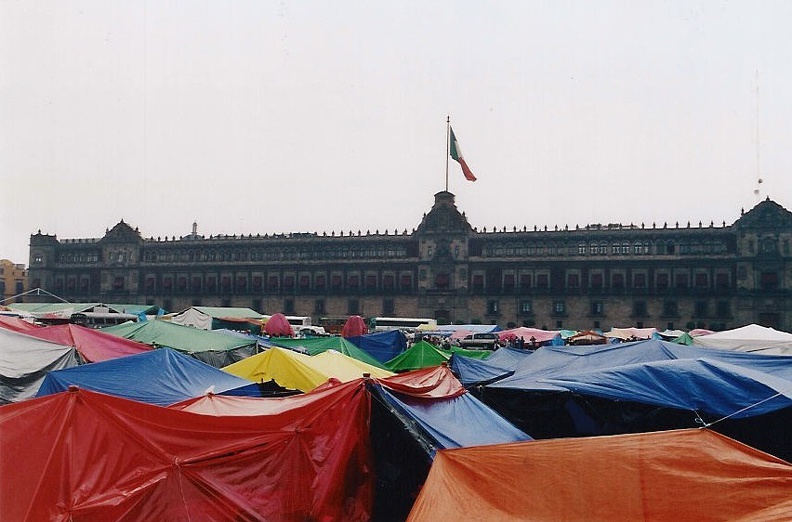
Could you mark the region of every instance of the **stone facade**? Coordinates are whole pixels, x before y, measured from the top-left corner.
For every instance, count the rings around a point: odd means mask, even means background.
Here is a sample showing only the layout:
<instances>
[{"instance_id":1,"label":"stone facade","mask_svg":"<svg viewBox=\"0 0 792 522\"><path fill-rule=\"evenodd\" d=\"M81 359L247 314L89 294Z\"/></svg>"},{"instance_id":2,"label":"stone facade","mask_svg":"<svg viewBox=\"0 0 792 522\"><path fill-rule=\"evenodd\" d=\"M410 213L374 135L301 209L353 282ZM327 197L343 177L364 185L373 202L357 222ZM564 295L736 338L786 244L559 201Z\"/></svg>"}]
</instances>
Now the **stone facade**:
<instances>
[{"instance_id":1,"label":"stone facade","mask_svg":"<svg viewBox=\"0 0 792 522\"><path fill-rule=\"evenodd\" d=\"M316 325L324 318L344 318L351 314L370 316L434 317L440 321L496 323L503 327L522 325L553 329L581 329L635 326L725 329L753 322L788 330L792 327L792 213L768 198L731 224L591 225L569 229L476 230L471 226L449 192L438 192L434 204L413 232L401 231L203 237L194 230L182 238L143 238L138 230L121 221L100 238L65 240L39 232L31 236L29 276L32 288L42 288L71 301L155 304L173 312L193 305L250 307L263 313L283 312L289 315L311 315Z\"/></svg>"}]
</instances>

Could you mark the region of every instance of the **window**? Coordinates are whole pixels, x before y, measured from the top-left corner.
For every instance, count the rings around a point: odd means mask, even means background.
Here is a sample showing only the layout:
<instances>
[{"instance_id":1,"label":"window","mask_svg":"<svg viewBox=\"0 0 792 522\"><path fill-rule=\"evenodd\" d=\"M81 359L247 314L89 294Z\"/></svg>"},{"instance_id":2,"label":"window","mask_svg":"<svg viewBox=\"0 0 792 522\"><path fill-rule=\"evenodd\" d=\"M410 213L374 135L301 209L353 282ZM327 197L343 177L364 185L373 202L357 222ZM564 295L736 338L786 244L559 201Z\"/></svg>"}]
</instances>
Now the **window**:
<instances>
[{"instance_id":1,"label":"window","mask_svg":"<svg viewBox=\"0 0 792 522\"><path fill-rule=\"evenodd\" d=\"M590 276L590 287L594 289L601 289L603 286L603 273L592 273Z\"/></svg>"},{"instance_id":2,"label":"window","mask_svg":"<svg viewBox=\"0 0 792 522\"><path fill-rule=\"evenodd\" d=\"M388 274L383 277L383 287L387 290L391 290L394 288L395 284L395 279L393 275L392 274Z\"/></svg>"},{"instance_id":3,"label":"window","mask_svg":"<svg viewBox=\"0 0 792 522\"><path fill-rule=\"evenodd\" d=\"M564 314L566 311L565 302L563 301L554 301L553 306L553 314Z\"/></svg>"},{"instance_id":4,"label":"window","mask_svg":"<svg viewBox=\"0 0 792 522\"><path fill-rule=\"evenodd\" d=\"M487 302L487 314L490 315L497 315L499 312L499 302L496 300L491 300Z\"/></svg>"},{"instance_id":5,"label":"window","mask_svg":"<svg viewBox=\"0 0 792 522\"><path fill-rule=\"evenodd\" d=\"M342 276L338 274L333 274L331 278L331 287L334 289L340 289L342 285Z\"/></svg>"},{"instance_id":6,"label":"window","mask_svg":"<svg viewBox=\"0 0 792 522\"><path fill-rule=\"evenodd\" d=\"M604 315L604 302L602 301L592 301L591 304L591 315L594 316L600 316Z\"/></svg>"},{"instance_id":7,"label":"window","mask_svg":"<svg viewBox=\"0 0 792 522\"><path fill-rule=\"evenodd\" d=\"M716 273L715 280L715 284L717 288L722 289L726 289L730 287L729 277L729 273Z\"/></svg>"},{"instance_id":8,"label":"window","mask_svg":"<svg viewBox=\"0 0 792 522\"><path fill-rule=\"evenodd\" d=\"M624 288L624 274L620 273L616 273L612 274L612 287L615 289L620 289Z\"/></svg>"},{"instance_id":9,"label":"window","mask_svg":"<svg viewBox=\"0 0 792 522\"><path fill-rule=\"evenodd\" d=\"M503 281L503 285L505 289L513 289L515 285L515 278L514 274L505 274L504 277Z\"/></svg>"},{"instance_id":10,"label":"window","mask_svg":"<svg viewBox=\"0 0 792 522\"><path fill-rule=\"evenodd\" d=\"M401 276L401 288L404 289L410 289L412 286L412 276L409 274L405 274Z\"/></svg>"},{"instance_id":11,"label":"window","mask_svg":"<svg viewBox=\"0 0 792 522\"><path fill-rule=\"evenodd\" d=\"M277 276L269 276L267 280L267 288L271 290L276 290L279 286L279 277Z\"/></svg>"},{"instance_id":12,"label":"window","mask_svg":"<svg viewBox=\"0 0 792 522\"><path fill-rule=\"evenodd\" d=\"M575 274L568 274L567 277L567 287L570 288L579 288L579 274L573 273Z\"/></svg>"},{"instance_id":13,"label":"window","mask_svg":"<svg viewBox=\"0 0 792 522\"><path fill-rule=\"evenodd\" d=\"M323 299L316 299L314 305L314 309L315 313L320 314L322 314L326 313L325 310L325 300Z\"/></svg>"},{"instance_id":14,"label":"window","mask_svg":"<svg viewBox=\"0 0 792 522\"><path fill-rule=\"evenodd\" d=\"M446 273L439 273L435 275L435 287L438 289L447 289L449 286L449 275Z\"/></svg>"},{"instance_id":15,"label":"window","mask_svg":"<svg viewBox=\"0 0 792 522\"><path fill-rule=\"evenodd\" d=\"M285 299L284 302L284 313L287 314L295 314L295 310L294 301L293 299Z\"/></svg>"},{"instance_id":16,"label":"window","mask_svg":"<svg viewBox=\"0 0 792 522\"><path fill-rule=\"evenodd\" d=\"M695 273L694 284L696 288L704 288L708 287L708 275L705 273Z\"/></svg>"},{"instance_id":17,"label":"window","mask_svg":"<svg viewBox=\"0 0 792 522\"><path fill-rule=\"evenodd\" d=\"M647 311L647 305L646 301L635 301L633 304L633 316L642 318L648 316Z\"/></svg>"},{"instance_id":18,"label":"window","mask_svg":"<svg viewBox=\"0 0 792 522\"><path fill-rule=\"evenodd\" d=\"M523 288L530 288L532 285L532 275L530 274L521 274L520 277L520 286Z\"/></svg>"},{"instance_id":19,"label":"window","mask_svg":"<svg viewBox=\"0 0 792 522\"><path fill-rule=\"evenodd\" d=\"M635 288L646 288L647 284L647 275L644 273L634 273L633 283Z\"/></svg>"},{"instance_id":20,"label":"window","mask_svg":"<svg viewBox=\"0 0 792 522\"><path fill-rule=\"evenodd\" d=\"M656 285L658 289L663 290L669 287L669 273L658 273L656 277Z\"/></svg>"},{"instance_id":21,"label":"window","mask_svg":"<svg viewBox=\"0 0 792 522\"><path fill-rule=\"evenodd\" d=\"M260 276L253 276L252 279L252 286L254 290L260 290L262 286L262 277Z\"/></svg>"},{"instance_id":22,"label":"window","mask_svg":"<svg viewBox=\"0 0 792 522\"><path fill-rule=\"evenodd\" d=\"M718 318L727 318L731 316L730 303L729 301L718 301L716 307L716 313Z\"/></svg>"},{"instance_id":23,"label":"window","mask_svg":"<svg viewBox=\"0 0 792 522\"><path fill-rule=\"evenodd\" d=\"M688 274L684 273L677 273L679 274L675 274L675 287L678 288L687 288L688 286Z\"/></svg>"},{"instance_id":24,"label":"window","mask_svg":"<svg viewBox=\"0 0 792 522\"><path fill-rule=\"evenodd\" d=\"M760 274L760 280L761 288L766 290L770 289L774 289L778 288L778 273L776 272L767 271Z\"/></svg>"},{"instance_id":25,"label":"window","mask_svg":"<svg viewBox=\"0 0 792 522\"><path fill-rule=\"evenodd\" d=\"M708 305L707 301L696 301L694 304L694 316L698 318L707 317L708 313Z\"/></svg>"},{"instance_id":26,"label":"window","mask_svg":"<svg viewBox=\"0 0 792 522\"><path fill-rule=\"evenodd\" d=\"M322 290L325 288L326 284L326 276L322 274L323 275L317 275L315 278L315 288L318 290Z\"/></svg>"},{"instance_id":27,"label":"window","mask_svg":"<svg viewBox=\"0 0 792 522\"><path fill-rule=\"evenodd\" d=\"M295 279L294 275L285 275L283 281L283 287L286 289L290 289L294 288L295 284Z\"/></svg>"},{"instance_id":28,"label":"window","mask_svg":"<svg viewBox=\"0 0 792 522\"><path fill-rule=\"evenodd\" d=\"M678 305L676 301L665 301L663 304L663 316L668 317L674 317L678 316Z\"/></svg>"},{"instance_id":29,"label":"window","mask_svg":"<svg viewBox=\"0 0 792 522\"><path fill-rule=\"evenodd\" d=\"M304 275L300 275L299 282L299 287L302 289L308 289L310 286L310 276L306 274L302 274Z\"/></svg>"},{"instance_id":30,"label":"window","mask_svg":"<svg viewBox=\"0 0 792 522\"><path fill-rule=\"evenodd\" d=\"M472 287L475 289L482 289L484 285L484 278L483 274L474 274L473 276L472 283Z\"/></svg>"},{"instance_id":31,"label":"window","mask_svg":"<svg viewBox=\"0 0 792 522\"><path fill-rule=\"evenodd\" d=\"M352 299L348 300L348 313L351 315L355 315L359 314L359 301L356 299Z\"/></svg>"},{"instance_id":32,"label":"window","mask_svg":"<svg viewBox=\"0 0 792 522\"><path fill-rule=\"evenodd\" d=\"M547 274L538 274L536 277L536 284L537 288L545 289L549 288L549 275Z\"/></svg>"},{"instance_id":33,"label":"window","mask_svg":"<svg viewBox=\"0 0 792 522\"><path fill-rule=\"evenodd\" d=\"M387 316L391 316L395 314L395 309L394 300L392 299L384 299L383 302L383 315Z\"/></svg>"},{"instance_id":34,"label":"window","mask_svg":"<svg viewBox=\"0 0 792 522\"><path fill-rule=\"evenodd\" d=\"M532 312L532 302L528 300L524 300L520 302L520 313L523 314L531 314Z\"/></svg>"},{"instance_id":35,"label":"window","mask_svg":"<svg viewBox=\"0 0 792 522\"><path fill-rule=\"evenodd\" d=\"M365 284L366 288L371 289L372 289L376 288L377 284L377 276L372 274L367 274L365 280Z\"/></svg>"}]
</instances>

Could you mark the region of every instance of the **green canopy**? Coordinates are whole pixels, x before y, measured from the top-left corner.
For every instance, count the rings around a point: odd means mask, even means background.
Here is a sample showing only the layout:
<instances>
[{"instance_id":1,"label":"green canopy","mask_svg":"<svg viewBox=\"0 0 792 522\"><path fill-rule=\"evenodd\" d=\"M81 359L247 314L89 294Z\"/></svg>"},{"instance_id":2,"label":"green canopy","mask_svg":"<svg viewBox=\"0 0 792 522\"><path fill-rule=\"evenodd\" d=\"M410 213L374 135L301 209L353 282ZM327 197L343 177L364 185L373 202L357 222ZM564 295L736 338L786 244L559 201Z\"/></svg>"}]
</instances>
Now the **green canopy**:
<instances>
[{"instance_id":1,"label":"green canopy","mask_svg":"<svg viewBox=\"0 0 792 522\"><path fill-rule=\"evenodd\" d=\"M452 352L447 350L442 350L427 341L422 340L415 344L409 349L385 363L386 368L396 372L400 372L425 368L440 365L450 359Z\"/></svg>"},{"instance_id":2,"label":"green canopy","mask_svg":"<svg viewBox=\"0 0 792 522\"><path fill-rule=\"evenodd\" d=\"M689 333L685 333L672 340L673 343L684 345L688 345L689 346L693 344L693 338Z\"/></svg>"},{"instance_id":3,"label":"green canopy","mask_svg":"<svg viewBox=\"0 0 792 522\"><path fill-rule=\"evenodd\" d=\"M382 363L378 361L366 352L344 338L339 336L333 336L331 337L316 337L301 339L296 339L276 337L270 339L270 342L278 346L292 349L299 348L303 348L311 355L317 355L329 350L334 350L355 359L382 369L387 369Z\"/></svg>"},{"instance_id":4,"label":"green canopy","mask_svg":"<svg viewBox=\"0 0 792 522\"><path fill-rule=\"evenodd\" d=\"M451 347L451 352L455 355L467 357L477 359L486 359L494 352L491 350L476 350L466 349L458 347Z\"/></svg>"},{"instance_id":5,"label":"green canopy","mask_svg":"<svg viewBox=\"0 0 792 522\"><path fill-rule=\"evenodd\" d=\"M166 321L156 320L135 323L130 322L101 329L102 331L125 338L131 339L158 347L169 347L194 357L213 366L220 368L254 354L257 350L256 340L248 338L243 338L171 323Z\"/></svg>"}]
</instances>

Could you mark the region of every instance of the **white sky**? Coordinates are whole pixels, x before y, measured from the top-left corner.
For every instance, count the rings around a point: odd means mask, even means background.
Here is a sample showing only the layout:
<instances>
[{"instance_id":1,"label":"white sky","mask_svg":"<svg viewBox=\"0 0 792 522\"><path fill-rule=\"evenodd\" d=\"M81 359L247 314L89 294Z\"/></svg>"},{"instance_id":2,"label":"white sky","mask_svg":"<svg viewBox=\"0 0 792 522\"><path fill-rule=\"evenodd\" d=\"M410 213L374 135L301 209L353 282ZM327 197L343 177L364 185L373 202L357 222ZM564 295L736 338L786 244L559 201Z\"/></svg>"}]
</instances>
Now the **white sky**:
<instances>
[{"instance_id":1,"label":"white sky","mask_svg":"<svg viewBox=\"0 0 792 522\"><path fill-rule=\"evenodd\" d=\"M24 1L0 0L0 257L27 264L29 235L39 230L65 238L99 237L122 218L147 236L186 235L196 219L201 234L414 229L445 182L446 115L450 115L467 162L480 180L466 183L457 164L450 164L450 189L473 226L480 228L622 222L732 222L756 203L757 171L764 180L760 192L792 210L792 1L410 1L388 2L354 1Z\"/></svg>"}]
</instances>

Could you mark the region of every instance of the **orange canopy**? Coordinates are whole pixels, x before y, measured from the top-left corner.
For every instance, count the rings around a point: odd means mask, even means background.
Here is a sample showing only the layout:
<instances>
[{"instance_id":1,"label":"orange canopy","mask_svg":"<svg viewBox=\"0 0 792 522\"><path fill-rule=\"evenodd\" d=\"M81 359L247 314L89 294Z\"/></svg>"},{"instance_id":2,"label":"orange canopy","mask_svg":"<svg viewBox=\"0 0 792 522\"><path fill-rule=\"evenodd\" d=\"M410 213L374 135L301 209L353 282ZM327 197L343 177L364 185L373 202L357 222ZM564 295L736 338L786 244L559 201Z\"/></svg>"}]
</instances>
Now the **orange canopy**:
<instances>
[{"instance_id":1,"label":"orange canopy","mask_svg":"<svg viewBox=\"0 0 792 522\"><path fill-rule=\"evenodd\" d=\"M653 433L570 439L558 439L438 451L426 482L410 514L409 521L457 520L608 521L635 520L668 521L744 521L789 519L792 514L792 464L756 450L710 430L687 429Z\"/></svg>"}]
</instances>

